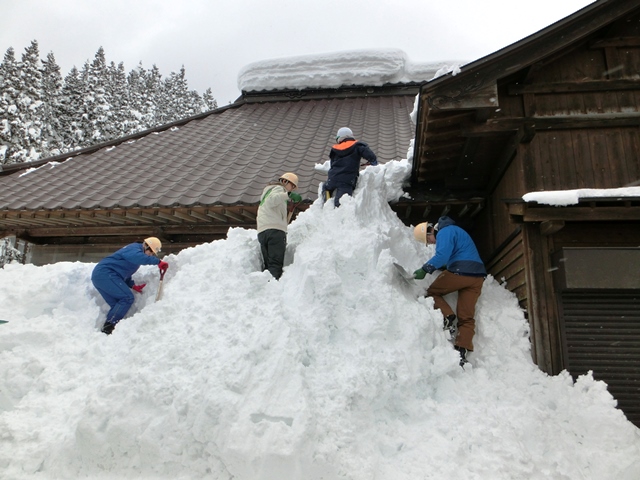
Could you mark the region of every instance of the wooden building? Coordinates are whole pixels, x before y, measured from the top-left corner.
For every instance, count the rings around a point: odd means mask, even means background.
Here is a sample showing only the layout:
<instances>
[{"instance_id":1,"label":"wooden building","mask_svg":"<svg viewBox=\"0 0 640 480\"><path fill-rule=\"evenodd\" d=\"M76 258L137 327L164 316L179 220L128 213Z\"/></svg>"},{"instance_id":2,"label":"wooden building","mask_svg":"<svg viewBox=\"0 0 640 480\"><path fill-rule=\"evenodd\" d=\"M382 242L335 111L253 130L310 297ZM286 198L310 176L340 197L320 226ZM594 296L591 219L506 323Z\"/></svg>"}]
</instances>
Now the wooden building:
<instances>
[{"instance_id":1,"label":"wooden building","mask_svg":"<svg viewBox=\"0 0 640 480\"><path fill-rule=\"evenodd\" d=\"M606 195L606 190L640 185L640 3L636 0L601 0L521 41L463 67L461 71L426 83L421 90L412 188L431 198L481 198L487 203L474 222L468 225L491 274L516 294L529 319L534 361L546 372L554 375L564 369L576 375L592 370L596 378L605 380L629 419L640 425L640 197ZM587 191L576 204L558 206L522 200L526 192L602 189L590 198ZM441 212L430 212L429 219L434 221Z\"/></svg>"}]
</instances>

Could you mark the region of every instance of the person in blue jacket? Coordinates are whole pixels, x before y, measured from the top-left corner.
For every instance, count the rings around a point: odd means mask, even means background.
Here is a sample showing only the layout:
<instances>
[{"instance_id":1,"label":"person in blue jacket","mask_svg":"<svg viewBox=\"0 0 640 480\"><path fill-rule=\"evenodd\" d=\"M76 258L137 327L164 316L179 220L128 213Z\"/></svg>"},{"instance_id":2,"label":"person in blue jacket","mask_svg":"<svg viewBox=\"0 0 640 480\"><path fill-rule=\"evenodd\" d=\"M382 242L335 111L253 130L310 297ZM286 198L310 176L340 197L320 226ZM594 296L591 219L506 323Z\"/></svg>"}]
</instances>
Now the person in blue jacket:
<instances>
[{"instance_id":1,"label":"person in blue jacket","mask_svg":"<svg viewBox=\"0 0 640 480\"><path fill-rule=\"evenodd\" d=\"M100 261L93 270L91 278L93 284L110 307L102 332L108 335L112 333L116 325L126 314L134 302L134 296L131 290L141 293L146 284L135 285L132 276L142 265L157 265L163 275L169 264L156 257L161 249L161 241L155 237L148 237L141 243L133 243L126 246Z\"/></svg>"},{"instance_id":2,"label":"person in blue jacket","mask_svg":"<svg viewBox=\"0 0 640 480\"><path fill-rule=\"evenodd\" d=\"M414 273L414 278L421 279L439 269L445 269L427 289L426 295L434 299L435 308L440 309L444 316L444 329L450 330L454 339L454 344L461 357L460 364L465 365L467 352L473 351L473 339L475 332L475 307L481 292L483 283L487 273L476 247L471 237L448 216L441 216L435 226L425 223L416 226L414 230L414 238L427 244L436 243L436 254ZM458 291L458 297L456 309L458 317L442 296Z\"/></svg>"},{"instance_id":3,"label":"person in blue jacket","mask_svg":"<svg viewBox=\"0 0 640 480\"><path fill-rule=\"evenodd\" d=\"M339 200L343 194L351 195L356 187L362 158L368 161L366 164L374 165L378 165L377 157L374 152L370 149L366 143L355 140L352 130L347 127L342 127L337 131L336 140L337 143L332 147L329 154L330 160L330 167L327 180L323 185L322 194L325 201L334 196L334 203L337 208L340 204Z\"/></svg>"}]
</instances>

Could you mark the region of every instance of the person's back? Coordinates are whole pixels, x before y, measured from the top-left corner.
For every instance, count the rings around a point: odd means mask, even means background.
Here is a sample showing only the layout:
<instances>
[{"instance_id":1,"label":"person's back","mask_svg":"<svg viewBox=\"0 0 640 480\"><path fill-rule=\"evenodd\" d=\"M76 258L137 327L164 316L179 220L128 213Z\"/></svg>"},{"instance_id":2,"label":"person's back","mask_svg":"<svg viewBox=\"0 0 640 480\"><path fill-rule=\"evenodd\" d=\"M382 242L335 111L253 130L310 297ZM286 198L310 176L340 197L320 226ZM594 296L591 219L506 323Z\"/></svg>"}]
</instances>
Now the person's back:
<instances>
[{"instance_id":1,"label":"person's back","mask_svg":"<svg viewBox=\"0 0 640 480\"><path fill-rule=\"evenodd\" d=\"M428 263L432 265L437 269L444 267L450 272L462 275L475 276L486 276L486 271L475 244L467 232L455 224L453 220L443 215L438 223L436 253Z\"/></svg>"},{"instance_id":2,"label":"person's back","mask_svg":"<svg viewBox=\"0 0 640 480\"><path fill-rule=\"evenodd\" d=\"M378 165L376 154L365 143L355 139L351 130L347 127L343 127L338 130L336 137L337 144L333 145L329 153L330 161L330 167L327 180L323 185L323 196L325 200L330 196L335 197L335 205L339 207L339 201L340 197L346 194L351 196L357 184L361 165L360 163L361 159L365 158L370 165Z\"/></svg>"}]
</instances>

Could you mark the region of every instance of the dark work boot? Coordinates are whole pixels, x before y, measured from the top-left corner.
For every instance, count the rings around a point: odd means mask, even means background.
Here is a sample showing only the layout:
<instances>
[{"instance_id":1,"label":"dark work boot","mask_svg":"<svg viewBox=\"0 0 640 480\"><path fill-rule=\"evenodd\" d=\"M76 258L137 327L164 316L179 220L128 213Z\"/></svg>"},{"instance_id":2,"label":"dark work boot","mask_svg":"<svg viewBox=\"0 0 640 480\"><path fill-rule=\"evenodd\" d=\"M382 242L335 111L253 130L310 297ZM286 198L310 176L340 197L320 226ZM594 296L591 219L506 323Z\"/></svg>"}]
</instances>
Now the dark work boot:
<instances>
[{"instance_id":1,"label":"dark work boot","mask_svg":"<svg viewBox=\"0 0 640 480\"><path fill-rule=\"evenodd\" d=\"M449 330L451 336L451 340L455 342L458 332L458 320L455 314L451 314L451 315L444 317L443 330Z\"/></svg>"},{"instance_id":2,"label":"dark work boot","mask_svg":"<svg viewBox=\"0 0 640 480\"><path fill-rule=\"evenodd\" d=\"M107 335L110 335L113 331L116 325L111 323L105 323L101 331Z\"/></svg>"},{"instance_id":3,"label":"dark work boot","mask_svg":"<svg viewBox=\"0 0 640 480\"><path fill-rule=\"evenodd\" d=\"M469 363L466 359L467 349L463 347L455 346L454 348L459 352L460 356L460 366L463 367L465 363Z\"/></svg>"}]
</instances>

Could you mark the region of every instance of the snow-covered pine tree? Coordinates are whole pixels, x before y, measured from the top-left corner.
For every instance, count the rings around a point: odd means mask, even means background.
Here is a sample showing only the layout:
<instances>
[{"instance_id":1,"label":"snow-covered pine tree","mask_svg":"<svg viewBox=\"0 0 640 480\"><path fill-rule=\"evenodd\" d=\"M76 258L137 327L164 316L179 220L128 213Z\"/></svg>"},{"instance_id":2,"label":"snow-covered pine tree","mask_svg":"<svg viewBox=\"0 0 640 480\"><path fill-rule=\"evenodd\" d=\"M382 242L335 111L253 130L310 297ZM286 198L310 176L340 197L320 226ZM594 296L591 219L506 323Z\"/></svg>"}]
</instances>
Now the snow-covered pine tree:
<instances>
[{"instance_id":1,"label":"snow-covered pine tree","mask_svg":"<svg viewBox=\"0 0 640 480\"><path fill-rule=\"evenodd\" d=\"M203 112L209 111L218 108L217 102L213 96L211 88L207 88L202 96L203 106Z\"/></svg>"},{"instance_id":2,"label":"snow-covered pine tree","mask_svg":"<svg viewBox=\"0 0 640 480\"><path fill-rule=\"evenodd\" d=\"M163 86L162 77L158 67L154 64L150 70L146 73L145 80L145 89L147 100L147 109L149 116L148 129L168 122L164 120L167 118L166 99L166 93Z\"/></svg>"},{"instance_id":3,"label":"snow-covered pine tree","mask_svg":"<svg viewBox=\"0 0 640 480\"><path fill-rule=\"evenodd\" d=\"M92 63L88 65L86 72L84 94L83 98L84 102L84 110L86 117L84 124L86 125L85 146L109 140L116 137L112 123L111 100L107 85L109 78L104 50L101 46L97 51Z\"/></svg>"},{"instance_id":4,"label":"snow-covered pine tree","mask_svg":"<svg viewBox=\"0 0 640 480\"><path fill-rule=\"evenodd\" d=\"M138 120L138 131L144 130L155 126L156 110L155 100L149 90L148 72L144 68L140 62L136 69L132 70L129 74L128 79L129 88L132 111Z\"/></svg>"},{"instance_id":5,"label":"snow-covered pine tree","mask_svg":"<svg viewBox=\"0 0 640 480\"><path fill-rule=\"evenodd\" d=\"M5 53L3 61L0 65L0 164L5 164L14 162L13 153L21 148L19 142L18 137L13 137L13 124L17 122L17 116L18 110L16 105L18 93L20 87L18 67L15 57L15 53L13 48L9 47Z\"/></svg>"},{"instance_id":6,"label":"snow-covered pine tree","mask_svg":"<svg viewBox=\"0 0 640 480\"><path fill-rule=\"evenodd\" d=\"M83 98L84 84L82 76L78 69L74 65L64 80L64 84L62 90L59 119L61 123L63 142L65 151L70 151L80 148L83 144L84 133L82 130Z\"/></svg>"},{"instance_id":7,"label":"snow-covered pine tree","mask_svg":"<svg viewBox=\"0 0 640 480\"><path fill-rule=\"evenodd\" d=\"M44 111L43 124L43 133L42 152L43 156L54 156L63 153L63 129L60 116L61 110L61 101L63 82L59 67L52 51L47 56L46 60L42 60L42 76Z\"/></svg>"},{"instance_id":8,"label":"snow-covered pine tree","mask_svg":"<svg viewBox=\"0 0 640 480\"><path fill-rule=\"evenodd\" d=\"M191 110L191 103L192 99L189 92L185 75L185 69L183 65L179 73L171 72L170 76L164 81L166 92L168 112L168 117L165 123L181 119L190 116Z\"/></svg>"},{"instance_id":9,"label":"snow-covered pine tree","mask_svg":"<svg viewBox=\"0 0 640 480\"><path fill-rule=\"evenodd\" d=\"M108 68L108 83L107 81L108 96L111 100L112 107L111 112L112 132L113 138L117 138L125 136L129 134L132 123L137 123L132 116L131 112L128 87L124 65L121 61L116 67L115 62L111 62Z\"/></svg>"},{"instance_id":10,"label":"snow-covered pine tree","mask_svg":"<svg viewBox=\"0 0 640 480\"><path fill-rule=\"evenodd\" d=\"M20 88L18 92L16 105L18 110L16 121L12 127L12 135L20 145L20 149L15 151L12 156L16 162L23 162L36 160L40 158L43 149L42 145L43 141L42 137L43 121L45 114L44 102L42 100L43 90L41 68L39 54L39 49L37 41L33 40L30 45L26 48L18 67L20 79Z\"/></svg>"}]
</instances>

